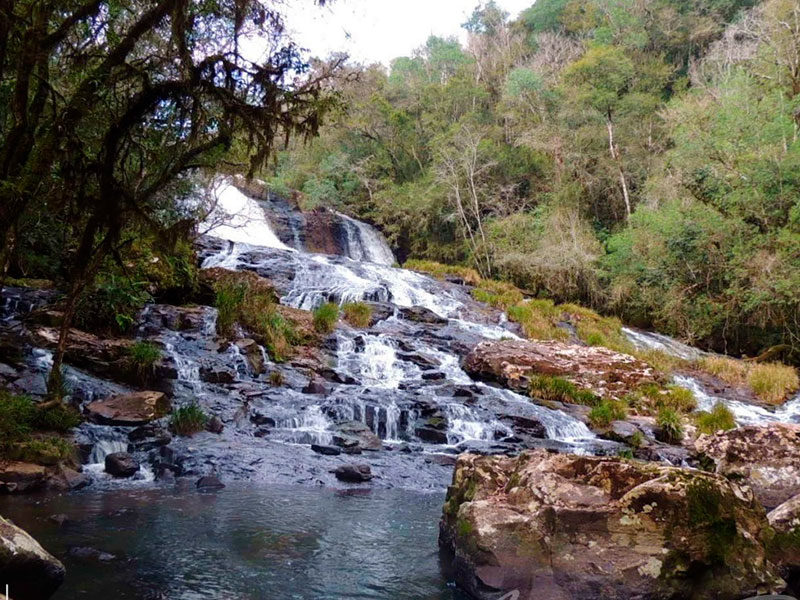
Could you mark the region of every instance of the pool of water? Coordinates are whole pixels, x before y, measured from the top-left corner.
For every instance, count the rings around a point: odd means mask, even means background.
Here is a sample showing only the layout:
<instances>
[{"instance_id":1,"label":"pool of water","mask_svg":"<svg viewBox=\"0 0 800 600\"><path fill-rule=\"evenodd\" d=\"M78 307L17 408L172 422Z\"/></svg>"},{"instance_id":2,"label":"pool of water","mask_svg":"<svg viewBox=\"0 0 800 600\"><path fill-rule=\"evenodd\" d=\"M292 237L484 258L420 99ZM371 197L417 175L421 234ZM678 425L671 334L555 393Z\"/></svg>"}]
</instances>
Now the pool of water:
<instances>
[{"instance_id":1,"label":"pool of water","mask_svg":"<svg viewBox=\"0 0 800 600\"><path fill-rule=\"evenodd\" d=\"M54 597L58 600L97 599L141 600L150 599L188 600L218 598L227 600L274 599L401 599L466 600L448 580L445 562L440 559L436 539L444 494L426 494L395 490L335 490L309 487L257 486L243 484L204 494L190 488L148 489L87 492L47 498L0 498L0 513L27 529L49 551L63 561L67 569L66 581ZM71 547L89 547L115 555L117 559L106 562L71 557ZM55 514L66 514L68 521L60 527L48 517Z\"/></svg>"}]
</instances>

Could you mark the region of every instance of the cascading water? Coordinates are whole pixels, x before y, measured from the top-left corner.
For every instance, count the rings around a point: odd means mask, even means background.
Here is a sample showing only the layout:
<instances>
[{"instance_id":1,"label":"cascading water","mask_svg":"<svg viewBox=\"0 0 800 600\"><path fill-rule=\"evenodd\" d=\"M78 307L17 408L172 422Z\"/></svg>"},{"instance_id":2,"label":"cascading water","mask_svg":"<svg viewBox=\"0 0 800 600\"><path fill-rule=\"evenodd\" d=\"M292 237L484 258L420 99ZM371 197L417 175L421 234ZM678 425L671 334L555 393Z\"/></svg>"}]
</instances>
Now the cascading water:
<instances>
[{"instance_id":1,"label":"cascading water","mask_svg":"<svg viewBox=\"0 0 800 600\"><path fill-rule=\"evenodd\" d=\"M627 327L623 327L622 331L628 339L637 349L644 350L657 350L669 355L677 357L686 360L696 360L707 353L662 334L632 329Z\"/></svg>"},{"instance_id":2,"label":"cascading water","mask_svg":"<svg viewBox=\"0 0 800 600\"><path fill-rule=\"evenodd\" d=\"M395 257L385 240L374 228L367 224L337 212L345 231L346 239L346 250L345 255L353 260L363 262L370 262L390 266L395 263Z\"/></svg>"}]
</instances>

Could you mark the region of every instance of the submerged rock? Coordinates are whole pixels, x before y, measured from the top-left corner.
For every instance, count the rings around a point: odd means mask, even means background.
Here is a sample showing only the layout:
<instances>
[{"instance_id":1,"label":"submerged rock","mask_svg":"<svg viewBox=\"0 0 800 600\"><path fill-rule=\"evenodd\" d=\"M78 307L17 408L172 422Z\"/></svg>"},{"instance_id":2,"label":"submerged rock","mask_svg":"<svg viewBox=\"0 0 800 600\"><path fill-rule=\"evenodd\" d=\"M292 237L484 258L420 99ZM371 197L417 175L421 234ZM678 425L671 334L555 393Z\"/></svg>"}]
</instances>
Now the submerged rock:
<instances>
[{"instance_id":1,"label":"submerged rock","mask_svg":"<svg viewBox=\"0 0 800 600\"><path fill-rule=\"evenodd\" d=\"M342 451L341 449L333 446L329 446L318 444L311 444L311 450L316 453L322 455L335 456L340 455Z\"/></svg>"},{"instance_id":2,"label":"submerged rock","mask_svg":"<svg viewBox=\"0 0 800 600\"><path fill-rule=\"evenodd\" d=\"M0 517L0 583L9 586L15 600L40 600L48 598L56 591L63 581L65 574L65 569L61 562L44 550L39 543L26 532L7 520Z\"/></svg>"},{"instance_id":3,"label":"submerged rock","mask_svg":"<svg viewBox=\"0 0 800 600\"><path fill-rule=\"evenodd\" d=\"M711 435L701 435L695 443L696 458L701 465L729 478L743 479L750 485L759 501L768 508L773 508L800 493L800 426L781 423L772 423L761 426L747 426Z\"/></svg>"},{"instance_id":4,"label":"submerged rock","mask_svg":"<svg viewBox=\"0 0 800 600\"><path fill-rule=\"evenodd\" d=\"M196 485L197 488L202 490L221 489L225 487L225 484L220 480L218 476L214 475L208 475L204 476L197 480Z\"/></svg>"},{"instance_id":5,"label":"submerged rock","mask_svg":"<svg viewBox=\"0 0 800 600\"><path fill-rule=\"evenodd\" d=\"M719 476L698 471L608 458L553 454L537 449L512 458L461 455L448 492L440 527L440 545L453 552L456 582L476 598L491 598L516 590L521 598L608 600L683 598L735 598L782 590L785 585L767 559L765 545L768 529L765 512L748 489Z\"/></svg>"},{"instance_id":6,"label":"submerged rock","mask_svg":"<svg viewBox=\"0 0 800 600\"><path fill-rule=\"evenodd\" d=\"M370 481L372 478L371 469L368 464L347 464L336 468L334 472L335 477L341 481L357 483Z\"/></svg>"},{"instance_id":7,"label":"submerged rock","mask_svg":"<svg viewBox=\"0 0 800 600\"><path fill-rule=\"evenodd\" d=\"M615 352L606 348L574 345L555 341L531 340L503 340L482 342L466 357L463 367L466 372L476 378L499 382L513 389L526 390L531 375L545 375L563 377L579 387L605 397L619 398L644 383L656 383L656 374L652 367L630 355Z\"/></svg>"},{"instance_id":8,"label":"submerged rock","mask_svg":"<svg viewBox=\"0 0 800 600\"><path fill-rule=\"evenodd\" d=\"M142 391L112 396L103 400L89 403L86 408L86 412L91 419L99 423L111 425L134 426L143 424L166 415L170 409L170 402L164 393L156 391Z\"/></svg>"}]
</instances>

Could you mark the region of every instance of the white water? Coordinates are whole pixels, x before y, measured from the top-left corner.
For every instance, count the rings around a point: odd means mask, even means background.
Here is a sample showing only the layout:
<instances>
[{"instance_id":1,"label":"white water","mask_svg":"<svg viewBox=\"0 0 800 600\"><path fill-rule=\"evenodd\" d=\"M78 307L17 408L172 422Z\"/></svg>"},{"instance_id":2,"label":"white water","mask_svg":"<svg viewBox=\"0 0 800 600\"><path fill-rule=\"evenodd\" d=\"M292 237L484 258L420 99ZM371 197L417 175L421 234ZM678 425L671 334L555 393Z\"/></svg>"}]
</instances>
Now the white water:
<instances>
[{"instance_id":1,"label":"white water","mask_svg":"<svg viewBox=\"0 0 800 600\"><path fill-rule=\"evenodd\" d=\"M678 341L668 336L653 332L649 332L623 327L622 331L633 345L640 350L657 350L669 355L688 360L695 360L707 353L698 349Z\"/></svg>"},{"instance_id":2,"label":"white water","mask_svg":"<svg viewBox=\"0 0 800 600\"><path fill-rule=\"evenodd\" d=\"M396 350L388 337L384 335L375 335L365 334L360 336L363 341L363 348L359 348L354 338L349 338L340 333L338 337L338 364L339 370L357 379L365 386L393 389L397 389L399 385L404 379L420 378L420 368L415 365L398 360Z\"/></svg>"},{"instance_id":3,"label":"white water","mask_svg":"<svg viewBox=\"0 0 800 600\"><path fill-rule=\"evenodd\" d=\"M234 186L229 178L219 178L212 183L211 192L215 198L215 207L206 221L207 235L231 241L258 246L288 250L292 250L280 241L273 231L267 219L263 209L256 200L246 195ZM224 266L219 264L207 266Z\"/></svg>"},{"instance_id":4,"label":"white water","mask_svg":"<svg viewBox=\"0 0 800 600\"><path fill-rule=\"evenodd\" d=\"M346 232L347 244L347 250L346 255L353 260L363 262L370 262L390 266L396 262L394 255L382 235L375 229L366 223L355 220L341 213L336 213L340 218Z\"/></svg>"}]
</instances>

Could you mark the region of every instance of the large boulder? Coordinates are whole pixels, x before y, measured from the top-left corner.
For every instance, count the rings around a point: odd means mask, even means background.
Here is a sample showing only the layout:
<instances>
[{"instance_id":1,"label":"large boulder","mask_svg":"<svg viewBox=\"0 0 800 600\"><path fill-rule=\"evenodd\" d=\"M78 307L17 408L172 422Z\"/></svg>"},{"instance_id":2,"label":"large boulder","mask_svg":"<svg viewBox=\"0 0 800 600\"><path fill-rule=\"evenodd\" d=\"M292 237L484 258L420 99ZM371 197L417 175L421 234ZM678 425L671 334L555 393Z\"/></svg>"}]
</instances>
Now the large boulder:
<instances>
[{"instance_id":1,"label":"large boulder","mask_svg":"<svg viewBox=\"0 0 800 600\"><path fill-rule=\"evenodd\" d=\"M6 463L0 464L0 491L7 493L22 493L38 491L44 489L47 483L48 471L46 467L41 465L23 462L12 461Z\"/></svg>"},{"instance_id":2,"label":"large boulder","mask_svg":"<svg viewBox=\"0 0 800 600\"><path fill-rule=\"evenodd\" d=\"M702 435L696 440L694 448L698 462L703 466L729 478L746 480L755 493L759 501L767 508L773 508L800 493L800 426L780 423L771 423L763 426L747 426L711 435Z\"/></svg>"},{"instance_id":3,"label":"large boulder","mask_svg":"<svg viewBox=\"0 0 800 600\"><path fill-rule=\"evenodd\" d=\"M38 542L26 532L0 516L0 585L0 593L5 593L5 585L9 585L9 590L15 600L42 600L50 597L62 583L65 575L65 569L61 562L44 550Z\"/></svg>"},{"instance_id":4,"label":"large boulder","mask_svg":"<svg viewBox=\"0 0 800 600\"><path fill-rule=\"evenodd\" d=\"M383 446L381 439L364 423L357 421L348 421L336 425L334 429L333 441L335 445L344 448L359 448L363 450L374 451L381 450Z\"/></svg>"},{"instance_id":5,"label":"large boulder","mask_svg":"<svg viewBox=\"0 0 800 600\"><path fill-rule=\"evenodd\" d=\"M169 401L164 393L155 391L143 391L117 395L90 403L86 408L89 417L96 422L110 425L133 426L141 425L162 417L169 413L171 406Z\"/></svg>"},{"instance_id":6,"label":"large boulder","mask_svg":"<svg viewBox=\"0 0 800 600\"><path fill-rule=\"evenodd\" d=\"M700 471L608 458L556 454L537 449L512 458L463 455L458 460L440 524L440 545L453 552L455 578L458 584L476 598L497 598L502 593L517 591L520 598L607 600L687 598L732 599L783 589L784 584L767 558L765 543L769 531L764 510L749 489L716 475Z\"/></svg>"},{"instance_id":7,"label":"large boulder","mask_svg":"<svg viewBox=\"0 0 800 600\"><path fill-rule=\"evenodd\" d=\"M775 532L771 546L772 552L772 559L781 569L784 576L793 580L797 581L797 577L800 572L800 493L772 510L768 515L768 520Z\"/></svg>"},{"instance_id":8,"label":"large boulder","mask_svg":"<svg viewBox=\"0 0 800 600\"><path fill-rule=\"evenodd\" d=\"M600 396L619 398L644 383L656 383L656 372L647 364L629 355L612 351L606 348L575 345L554 341L532 340L500 340L479 343L467 356L463 366L465 371L476 378L498 382L513 389L526 390L531 375L543 375L563 377L581 388L589 390Z\"/></svg>"},{"instance_id":9,"label":"large boulder","mask_svg":"<svg viewBox=\"0 0 800 600\"><path fill-rule=\"evenodd\" d=\"M126 478L131 477L137 473L139 469L139 465L135 458L126 452L118 452L109 454L105 458L105 471L114 477L121 478Z\"/></svg>"}]
</instances>

